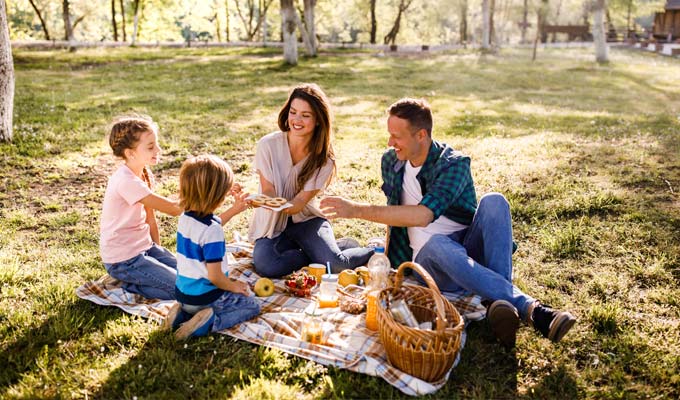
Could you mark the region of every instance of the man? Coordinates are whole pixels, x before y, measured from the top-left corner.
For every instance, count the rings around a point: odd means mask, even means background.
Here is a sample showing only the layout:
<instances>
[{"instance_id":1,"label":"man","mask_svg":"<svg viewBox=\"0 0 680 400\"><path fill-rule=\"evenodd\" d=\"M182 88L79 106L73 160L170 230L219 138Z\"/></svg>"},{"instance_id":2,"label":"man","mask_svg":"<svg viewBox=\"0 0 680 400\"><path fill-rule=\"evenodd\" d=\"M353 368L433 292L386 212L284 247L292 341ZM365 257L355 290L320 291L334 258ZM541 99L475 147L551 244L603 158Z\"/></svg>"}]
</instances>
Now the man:
<instances>
[{"instance_id":1,"label":"man","mask_svg":"<svg viewBox=\"0 0 680 400\"><path fill-rule=\"evenodd\" d=\"M494 333L505 346L514 347L521 317L526 322L552 341L558 342L577 321L570 313L551 309L521 291L512 284L512 230L509 204L501 194L493 193L483 196L478 205L470 168L470 158L432 139L432 115L429 105L423 100L404 98L390 106L387 125L390 136L388 144L391 148L382 157L382 189L387 197L387 205L381 206L359 203L339 197L327 197L321 201L322 210L329 218L358 218L388 225L390 229L388 254L393 266L412 260L424 267L432 276L442 291L466 290L481 296L488 305L487 317Z\"/></svg>"}]
</instances>

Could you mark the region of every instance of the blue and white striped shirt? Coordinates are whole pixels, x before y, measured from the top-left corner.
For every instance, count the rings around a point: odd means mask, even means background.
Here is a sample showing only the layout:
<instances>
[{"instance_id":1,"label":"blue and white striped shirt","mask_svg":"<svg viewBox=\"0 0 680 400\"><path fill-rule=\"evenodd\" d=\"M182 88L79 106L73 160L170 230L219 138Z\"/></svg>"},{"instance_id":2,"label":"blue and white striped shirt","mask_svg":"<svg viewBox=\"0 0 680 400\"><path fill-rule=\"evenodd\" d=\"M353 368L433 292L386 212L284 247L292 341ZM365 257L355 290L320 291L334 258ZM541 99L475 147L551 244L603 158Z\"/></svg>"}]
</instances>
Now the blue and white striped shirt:
<instances>
[{"instance_id":1,"label":"blue and white striped shirt","mask_svg":"<svg viewBox=\"0 0 680 400\"><path fill-rule=\"evenodd\" d=\"M214 215L200 217L194 212L186 211L179 218L177 234L177 267L176 294L177 300L185 304L198 305L210 304L222 295L224 291L216 287L208 278L206 263L222 262L222 272L228 276L225 240L220 219Z\"/></svg>"}]
</instances>

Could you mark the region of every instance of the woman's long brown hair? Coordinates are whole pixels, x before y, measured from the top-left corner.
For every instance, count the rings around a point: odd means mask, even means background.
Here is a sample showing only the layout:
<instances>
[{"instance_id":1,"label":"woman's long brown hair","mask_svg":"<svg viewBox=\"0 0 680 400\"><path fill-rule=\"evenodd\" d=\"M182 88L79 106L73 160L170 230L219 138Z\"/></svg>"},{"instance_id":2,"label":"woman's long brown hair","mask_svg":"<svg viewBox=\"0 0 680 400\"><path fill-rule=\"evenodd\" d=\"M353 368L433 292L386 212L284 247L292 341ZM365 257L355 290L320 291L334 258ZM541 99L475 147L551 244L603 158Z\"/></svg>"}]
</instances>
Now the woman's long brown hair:
<instances>
[{"instance_id":1,"label":"woman's long brown hair","mask_svg":"<svg viewBox=\"0 0 680 400\"><path fill-rule=\"evenodd\" d=\"M287 101L280 111L278 118L278 125L282 132L288 132L290 129L288 118L291 104L294 99L301 99L308 103L311 107L314 113L317 124L314 130L313 136L308 146L309 156L302 168L298 176L296 184L296 192L300 191L304 188L304 184L316 174L317 174L329 159L333 161L333 171L325 185L328 186L336 174L335 157L331 141L332 137L332 118L330 110L330 103L326 95L318 85L313 83L306 83L297 86L291 92Z\"/></svg>"}]
</instances>

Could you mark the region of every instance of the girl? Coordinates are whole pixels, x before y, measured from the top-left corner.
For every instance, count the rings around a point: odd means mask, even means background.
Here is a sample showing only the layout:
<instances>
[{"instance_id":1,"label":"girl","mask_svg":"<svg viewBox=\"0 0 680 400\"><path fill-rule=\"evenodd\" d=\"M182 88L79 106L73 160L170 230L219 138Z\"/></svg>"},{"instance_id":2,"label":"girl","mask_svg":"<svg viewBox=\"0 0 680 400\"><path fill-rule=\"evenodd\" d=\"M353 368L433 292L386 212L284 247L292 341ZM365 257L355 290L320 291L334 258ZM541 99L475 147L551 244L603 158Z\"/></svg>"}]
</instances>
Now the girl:
<instances>
[{"instance_id":1,"label":"girl","mask_svg":"<svg viewBox=\"0 0 680 400\"><path fill-rule=\"evenodd\" d=\"M215 209L222 205L228 192L233 184L233 174L227 163L218 157L210 155L203 155L189 159L183 163L180 173L180 204L186 210L179 218L177 237L178 271L176 283L176 294L179 302L172 307L163 325L165 329L178 327L182 323L175 335L177 339L183 340L189 337L206 335L210 330L217 332L254 317L260 313L259 303L250 296L249 284L228 278L226 248L222 225L235 214L247 209L246 194L234 194L235 202L231 209L218 216L213 215Z\"/></svg>"},{"instance_id":2,"label":"girl","mask_svg":"<svg viewBox=\"0 0 680 400\"><path fill-rule=\"evenodd\" d=\"M175 217L182 212L177 202L153 193L155 180L148 166L158 164L161 150L158 144L158 127L149 116L126 116L115 119L109 137L109 143L115 156L122 158L124 162L109 179L104 198L100 229L100 253L106 269L110 276L123 282L123 288L130 292L139 294L148 298L171 300L175 298L174 285L176 274L176 259L170 252L161 246L158 227L154 213L155 209Z\"/></svg>"},{"instance_id":3,"label":"girl","mask_svg":"<svg viewBox=\"0 0 680 400\"><path fill-rule=\"evenodd\" d=\"M278 121L279 131L264 136L257 144L255 166L259 175L260 193L270 196L287 198L293 206L277 213L263 208L256 208L249 227L249 240L255 243L253 261L258 274L269 277L281 277L313 262L325 264L329 261L334 272L365 264L373 253L372 249L358 247L342 250L338 247L330 224L320 211L316 195L328 186L335 172L335 159L331 141L332 124L328 99L320 87L315 84L303 84L293 89L279 114Z\"/></svg>"}]
</instances>

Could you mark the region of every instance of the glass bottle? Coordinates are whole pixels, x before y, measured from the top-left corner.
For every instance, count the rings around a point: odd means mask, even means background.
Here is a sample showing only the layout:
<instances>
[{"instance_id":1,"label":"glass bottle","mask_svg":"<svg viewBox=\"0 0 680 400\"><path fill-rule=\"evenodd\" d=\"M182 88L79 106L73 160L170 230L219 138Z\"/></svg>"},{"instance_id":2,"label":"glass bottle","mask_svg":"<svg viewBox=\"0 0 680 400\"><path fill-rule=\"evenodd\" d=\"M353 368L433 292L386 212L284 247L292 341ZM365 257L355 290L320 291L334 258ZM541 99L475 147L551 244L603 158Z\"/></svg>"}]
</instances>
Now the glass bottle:
<instances>
[{"instance_id":1,"label":"glass bottle","mask_svg":"<svg viewBox=\"0 0 680 400\"><path fill-rule=\"evenodd\" d=\"M337 293L338 283L338 276L330 274L324 274L321 279L320 289L319 294L319 307L323 308L328 307L337 307L338 301Z\"/></svg>"}]
</instances>

